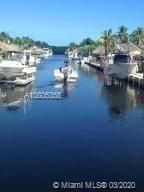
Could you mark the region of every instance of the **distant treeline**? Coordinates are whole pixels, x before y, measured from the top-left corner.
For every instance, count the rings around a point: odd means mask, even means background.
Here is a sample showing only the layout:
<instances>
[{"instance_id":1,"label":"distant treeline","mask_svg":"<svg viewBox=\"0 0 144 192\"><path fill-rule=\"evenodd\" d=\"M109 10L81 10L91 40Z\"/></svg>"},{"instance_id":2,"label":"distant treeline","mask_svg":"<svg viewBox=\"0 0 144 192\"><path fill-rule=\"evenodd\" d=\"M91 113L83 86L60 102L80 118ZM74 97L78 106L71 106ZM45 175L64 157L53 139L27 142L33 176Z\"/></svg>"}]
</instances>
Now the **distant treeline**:
<instances>
[{"instance_id":1,"label":"distant treeline","mask_svg":"<svg viewBox=\"0 0 144 192\"><path fill-rule=\"evenodd\" d=\"M49 44L47 42L43 41L39 41L32 39L33 38L22 36L24 37L12 37L8 34L10 33L4 32L0 32L0 41L7 43L11 43L16 44L25 48L30 48L34 46L36 46L40 48L48 48L49 46Z\"/></svg>"},{"instance_id":2,"label":"distant treeline","mask_svg":"<svg viewBox=\"0 0 144 192\"><path fill-rule=\"evenodd\" d=\"M65 52L68 47L69 46L50 46L47 42L43 41L39 41L32 39L33 38L22 36L24 37L12 37L8 34L10 33L4 32L0 32L0 41L7 43L11 43L16 44L25 48L26 49L32 48L34 46L41 48L50 48L48 47L52 48L54 54L65 54Z\"/></svg>"},{"instance_id":3,"label":"distant treeline","mask_svg":"<svg viewBox=\"0 0 144 192\"><path fill-rule=\"evenodd\" d=\"M53 54L61 54L59 55L65 54L65 52L68 48L68 46L50 46L52 49L53 50Z\"/></svg>"}]
</instances>

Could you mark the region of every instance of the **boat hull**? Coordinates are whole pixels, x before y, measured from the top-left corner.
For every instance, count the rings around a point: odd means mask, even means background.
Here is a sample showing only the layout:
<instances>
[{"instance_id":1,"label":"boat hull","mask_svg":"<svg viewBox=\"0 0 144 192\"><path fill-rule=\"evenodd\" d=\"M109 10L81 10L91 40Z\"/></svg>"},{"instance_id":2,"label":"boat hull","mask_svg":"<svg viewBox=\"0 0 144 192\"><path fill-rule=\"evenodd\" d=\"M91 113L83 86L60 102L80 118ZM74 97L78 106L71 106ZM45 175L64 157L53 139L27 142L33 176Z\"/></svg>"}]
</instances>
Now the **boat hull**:
<instances>
[{"instance_id":1,"label":"boat hull","mask_svg":"<svg viewBox=\"0 0 144 192\"><path fill-rule=\"evenodd\" d=\"M54 76L56 81L64 81L71 82L75 82L78 77L78 75L76 71L71 72L73 73L68 73L65 77L64 73L60 72L59 70L55 70L54 72Z\"/></svg>"},{"instance_id":2,"label":"boat hull","mask_svg":"<svg viewBox=\"0 0 144 192\"><path fill-rule=\"evenodd\" d=\"M35 80L34 76L24 79L17 78L15 81L15 85L20 85L18 86L26 85L30 83Z\"/></svg>"},{"instance_id":3,"label":"boat hull","mask_svg":"<svg viewBox=\"0 0 144 192\"><path fill-rule=\"evenodd\" d=\"M10 79L14 78L23 74L23 69L25 68L15 67L0 67L0 79Z\"/></svg>"},{"instance_id":4,"label":"boat hull","mask_svg":"<svg viewBox=\"0 0 144 192\"><path fill-rule=\"evenodd\" d=\"M126 64L124 63L122 64L109 64L109 65L104 67L104 74L108 76L110 76L116 78L124 79L124 78L128 77L128 74L132 73L136 73L137 71L137 65L136 63L130 64L126 63Z\"/></svg>"},{"instance_id":5,"label":"boat hull","mask_svg":"<svg viewBox=\"0 0 144 192\"><path fill-rule=\"evenodd\" d=\"M3 60L0 64L0 80L15 80L17 76L18 77L24 75L26 73L35 73L36 71L36 67L29 67L24 65L20 62L19 61L15 61Z\"/></svg>"}]
</instances>

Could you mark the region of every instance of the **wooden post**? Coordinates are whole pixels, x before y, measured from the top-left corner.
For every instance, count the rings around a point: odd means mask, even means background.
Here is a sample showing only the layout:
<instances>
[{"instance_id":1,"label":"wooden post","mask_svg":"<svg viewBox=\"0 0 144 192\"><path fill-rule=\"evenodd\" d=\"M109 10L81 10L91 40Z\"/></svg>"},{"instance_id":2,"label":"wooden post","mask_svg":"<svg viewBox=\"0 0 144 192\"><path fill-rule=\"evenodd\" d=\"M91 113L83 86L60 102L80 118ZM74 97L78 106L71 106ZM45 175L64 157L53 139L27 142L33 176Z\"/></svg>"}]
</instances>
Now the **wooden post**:
<instances>
[{"instance_id":1,"label":"wooden post","mask_svg":"<svg viewBox=\"0 0 144 192\"><path fill-rule=\"evenodd\" d=\"M139 79L139 85L138 85L140 89L140 83L141 79Z\"/></svg>"},{"instance_id":2,"label":"wooden post","mask_svg":"<svg viewBox=\"0 0 144 192\"><path fill-rule=\"evenodd\" d=\"M134 76L133 78L133 87L134 85Z\"/></svg>"}]
</instances>

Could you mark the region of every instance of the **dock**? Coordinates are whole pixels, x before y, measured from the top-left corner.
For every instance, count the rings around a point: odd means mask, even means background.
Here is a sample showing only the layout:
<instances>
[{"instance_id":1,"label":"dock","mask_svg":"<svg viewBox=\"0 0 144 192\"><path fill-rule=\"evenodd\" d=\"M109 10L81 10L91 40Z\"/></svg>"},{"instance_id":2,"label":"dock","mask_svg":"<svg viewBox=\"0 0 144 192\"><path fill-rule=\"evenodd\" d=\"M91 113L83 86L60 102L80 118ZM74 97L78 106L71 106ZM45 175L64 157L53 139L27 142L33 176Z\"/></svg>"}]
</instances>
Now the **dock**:
<instances>
[{"instance_id":1,"label":"dock","mask_svg":"<svg viewBox=\"0 0 144 192\"><path fill-rule=\"evenodd\" d=\"M134 86L136 86L140 88L144 88L144 74L142 73L131 73L127 75L129 76L125 79L126 81ZM85 65L86 64L93 67L94 68L96 68L98 70L103 71L103 69L100 64L100 63L93 62L87 61L85 61ZM118 80L121 81L121 79Z\"/></svg>"},{"instance_id":2,"label":"dock","mask_svg":"<svg viewBox=\"0 0 144 192\"><path fill-rule=\"evenodd\" d=\"M142 73L130 73L130 75L129 73L127 78L128 84L130 82L134 85L132 86L138 85L138 87L144 87L144 74Z\"/></svg>"},{"instance_id":3,"label":"dock","mask_svg":"<svg viewBox=\"0 0 144 192\"><path fill-rule=\"evenodd\" d=\"M92 62L85 61L87 62L84 62L88 65L93 67L97 69L98 70L103 71L103 69L101 67L100 63Z\"/></svg>"}]
</instances>

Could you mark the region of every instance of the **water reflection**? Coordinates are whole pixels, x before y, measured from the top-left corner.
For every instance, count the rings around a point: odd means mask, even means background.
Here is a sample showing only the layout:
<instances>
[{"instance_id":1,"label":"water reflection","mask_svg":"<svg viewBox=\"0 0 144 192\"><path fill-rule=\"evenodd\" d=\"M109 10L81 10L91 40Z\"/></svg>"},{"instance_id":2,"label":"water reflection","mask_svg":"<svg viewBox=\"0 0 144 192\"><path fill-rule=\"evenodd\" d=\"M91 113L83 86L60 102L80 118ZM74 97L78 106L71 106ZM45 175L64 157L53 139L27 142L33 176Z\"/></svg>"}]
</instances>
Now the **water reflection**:
<instances>
[{"instance_id":1,"label":"water reflection","mask_svg":"<svg viewBox=\"0 0 144 192\"><path fill-rule=\"evenodd\" d=\"M96 77L96 79L100 82L102 82L102 84L100 96L102 98L104 98L108 105L109 113L112 116L121 116L126 113L130 112L134 107L144 108L144 91L127 84L126 82L119 82L116 80L113 81L113 84L110 79L107 79L101 71L98 71L90 66L89 66L86 64L81 64L83 65L79 66L79 70L84 74L90 77ZM107 84L106 82L107 80Z\"/></svg>"},{"instance_id":2,"label":"water reflection","mask_svg":"<svg viewBox=\"0 0 144 192\"><path fill-rule=\"evenodd\" d=\"M63 97L68 97L70 93L73 89L77 87L77 83L75 82L55 82L54 85L55 88L62 92Z\"/></svg>"},{"instance_id":3,"label":"water reflection","mask_svg":"<svg viewBox=\"0 0 144 192\"><path fill-rule=\"evenodd\" d=\"M142 105L144 100L144 96L141 94L141 90L135 89L133 87L126 85L128 84L122 83L121 85L117 85L103 86L102 89L102 97L104 97L108 104L110 113L112 115L121 115L125 113L127 113L132 110L132 109L140 104L141 107L144 107L144 105Z\"/></svg>"},{"instance_id":4,"label":"water reflection","mask_svg":"<svg viewBox=\"0 0 144 192\"><path fill-rule=\"evenodd\" d=\"M82 64L80 65L79 66L79 70L82 72L80 73L86 74L84 75L91 77L95 77L100 83L100 81L103 82L104 80L104 75L101 71L97 70L94 68L86 64Z\"/></svg>"},{"instance_id":5,"label":"water reflection","mask_svg":"<svg viewBox=\"0 0 144 192\"><path fill-rule=\"evenodd\" d=\"M88 65L86 64L82 64L78 66L80 67L79 68L81 71L82 72L87 75L93 74L96 73L96 70Z\"/></svg>"},{"instance_id":6,"label":"water reflection","mask_svg":"<svg viewBox=\"0 0 144 192\"><path fill-rule=\"evenodd\" d=\"M4 85L0 85L0 106L3 106L7 108L7 110L11 111L12 110L16 110L14 111L18 110L22 102L24 102L25 98L24 97L26 93L30 93L32 90L32 84L26 85L28 86L21 87L17 87L5 85L3 84Z\"/></svg>"}]
</instances>

